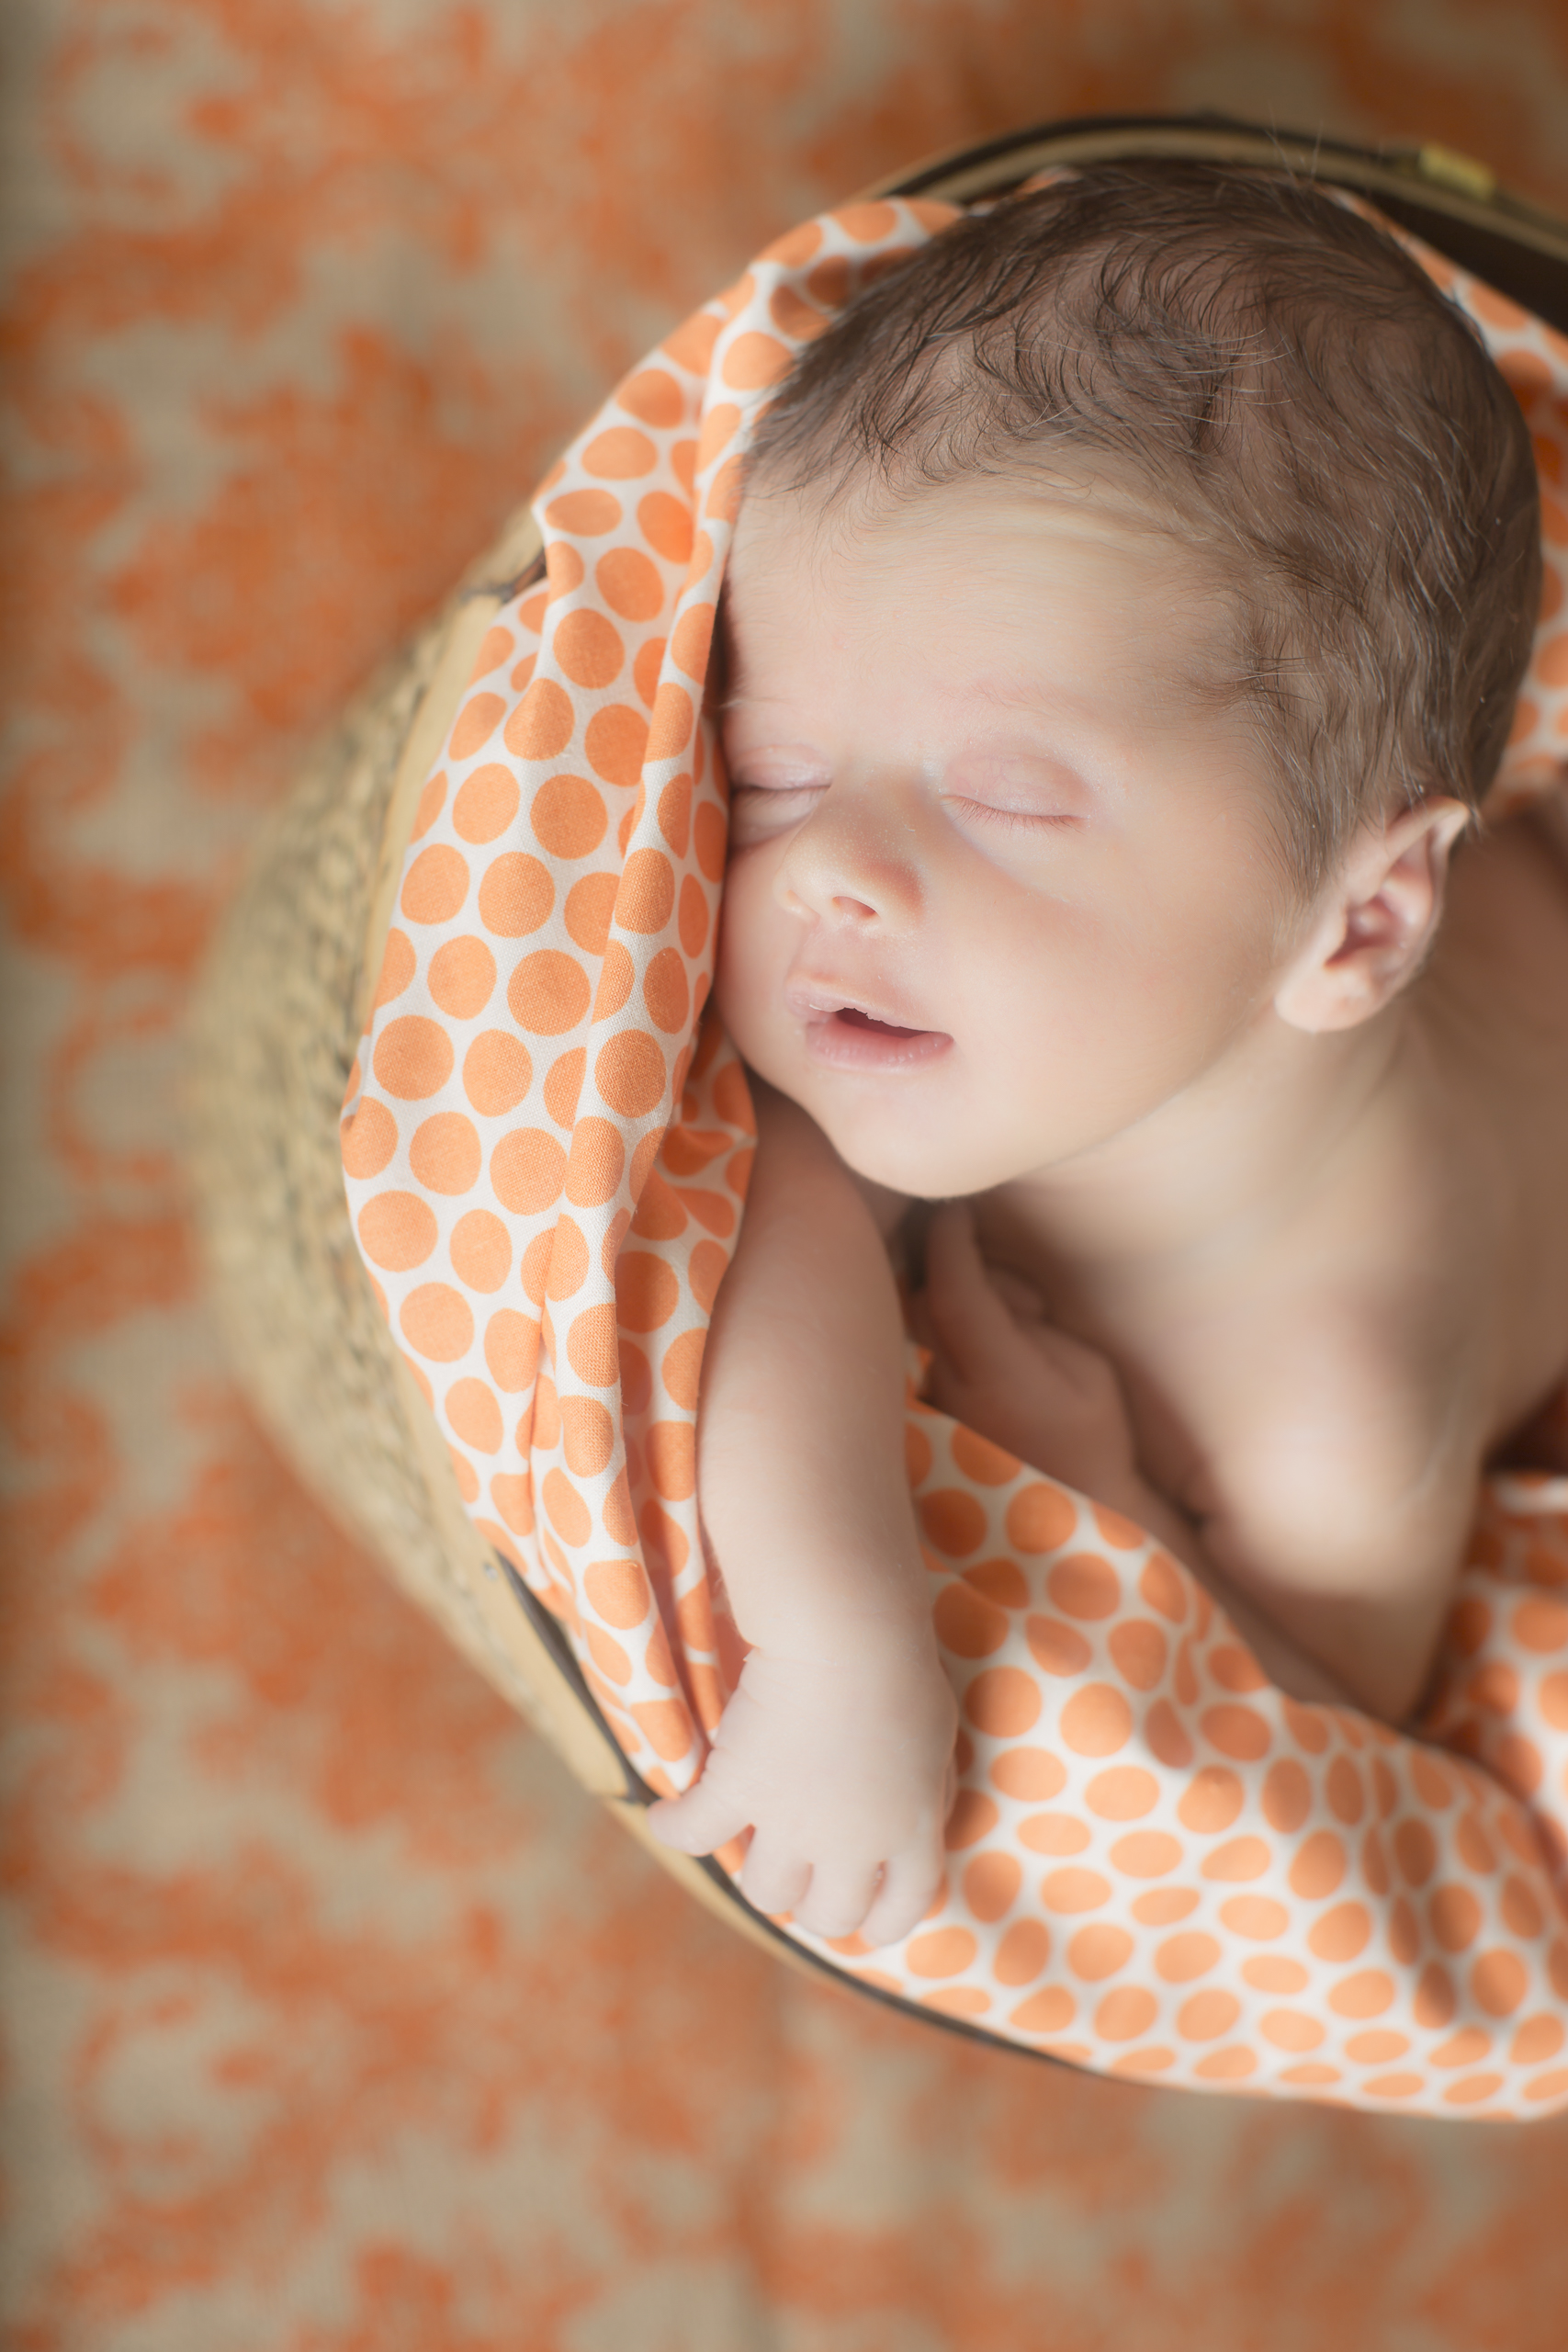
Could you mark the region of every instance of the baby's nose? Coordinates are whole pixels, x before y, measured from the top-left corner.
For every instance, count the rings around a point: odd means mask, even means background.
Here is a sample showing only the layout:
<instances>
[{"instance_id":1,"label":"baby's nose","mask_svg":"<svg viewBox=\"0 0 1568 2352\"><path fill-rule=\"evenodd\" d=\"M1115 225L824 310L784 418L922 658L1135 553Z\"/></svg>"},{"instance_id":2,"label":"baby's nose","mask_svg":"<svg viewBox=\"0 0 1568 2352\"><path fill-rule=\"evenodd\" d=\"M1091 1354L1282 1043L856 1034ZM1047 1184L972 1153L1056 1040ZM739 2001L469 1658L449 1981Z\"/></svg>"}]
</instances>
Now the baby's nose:
<instances>
[{"instance_id":1,"label":"baby's nose","mask_svg":"<svg viewBox=\"0 0 1568 2352\"><path fill-rule=\"evenodd\" d=\"M778 869L774 887L780 904L790 913L854 929L904 929L918 916L924 898L908 833L888 811L845 803L834 809L830 793L811 818L793 834Z\"/></svg>"}]
</instances>

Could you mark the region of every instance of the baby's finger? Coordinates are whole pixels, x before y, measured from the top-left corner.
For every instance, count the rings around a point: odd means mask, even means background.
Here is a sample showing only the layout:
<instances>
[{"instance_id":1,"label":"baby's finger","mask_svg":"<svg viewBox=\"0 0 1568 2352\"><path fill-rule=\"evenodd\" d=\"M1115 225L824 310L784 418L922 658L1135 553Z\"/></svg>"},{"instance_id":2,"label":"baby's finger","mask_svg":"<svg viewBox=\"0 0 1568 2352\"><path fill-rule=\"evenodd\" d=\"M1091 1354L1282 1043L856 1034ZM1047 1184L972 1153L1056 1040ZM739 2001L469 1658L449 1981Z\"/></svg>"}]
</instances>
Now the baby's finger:
<instances>
[{"instance_id":1,"label":"baby's finger","mask_svg":"<svg viewBox=\"0 0 1568 2352\"><path fill-rule=\"evenodd\" d=\"M896 1857L886 1869L880 1890L859 1928L860 1938L871 1947L896 1943L910 1933L931 1907L942 1886L942 1869L928 1857L908 1854Z\"/></svg>"},{"instance_id":2,"label":"baby's finger","mask_svg":"<svg viewBox=\"0 0 1568 2352\"><path fill-rule=\"evenodd\" d=\"M646 1818L654 1838L671 1849L695 1856L710 1855L750 1825L750 1813L728 1791L726 1777L711 1762L698 1784L676 1799L663 1798L647 1809Z\"/></svg>"},{"instance_id":3,"label":"baby's finger","mask_svg":"<svg viewBox=\"0 0 1568 2352\"><path fill-rule=\"evenodd\" d=\"M994 1362L997 1349L1014 1337L1014 1320L989 1282L975 1236L972 1213L965 1203L944 1204L932 1217L926 1238L926 1299L931 1318L942 1347L962 1379L975 1379Z\"/></svg>"},{"instance_id":4,"label":"baby's finger","mask_svg":"<svg viewBox=\"0 0 1568 2352\"><path fill-rule=\"evenodd\" d=\"M794 1916L797 1923L824 1939L842 1938L856 1932L877 1895L880 1867L819 1862L814 1866L808 1893L795 1905Z\"/></svg>"},{"instance_id":5,"label":"baby's finger","mask_svg":"<svg viewBox=\"0 0 1568 2352\"><path fill-rule=\"evenodd\" d=\"M793 1910L807 1894L812 1875L810 1863L801 1860L767 1839L760 1830L749 1849L739 1880L740 1891L754 1908L773 1918Z\"/></svg>"}]
</instances>

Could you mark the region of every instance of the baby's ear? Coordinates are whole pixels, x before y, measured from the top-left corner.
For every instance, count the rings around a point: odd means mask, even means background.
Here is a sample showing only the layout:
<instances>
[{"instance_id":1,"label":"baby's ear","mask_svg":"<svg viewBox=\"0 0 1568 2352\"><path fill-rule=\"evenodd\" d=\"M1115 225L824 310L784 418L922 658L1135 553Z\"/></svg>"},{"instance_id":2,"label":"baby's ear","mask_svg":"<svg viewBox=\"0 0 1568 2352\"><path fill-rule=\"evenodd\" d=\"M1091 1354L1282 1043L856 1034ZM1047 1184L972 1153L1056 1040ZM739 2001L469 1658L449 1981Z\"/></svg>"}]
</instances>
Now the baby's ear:
<instances>
[{"instance_id":1,"label":"baby's ear","mask_svg":"<svg viewBox=\"0 0 1568 2352\"><path fill-rule=\"evenodd\" d=\"M1288 966L1274 998L1275 1010L1291 1026L1313 1034L1354 1027L1382 1009L1415 976L1428 951L1440 919L1450 855L1455 842L1472 821L1470 810L1454 798L1436 797L1361 828L1321 899L1303 943Z\"/></svg>"}]
</instances>

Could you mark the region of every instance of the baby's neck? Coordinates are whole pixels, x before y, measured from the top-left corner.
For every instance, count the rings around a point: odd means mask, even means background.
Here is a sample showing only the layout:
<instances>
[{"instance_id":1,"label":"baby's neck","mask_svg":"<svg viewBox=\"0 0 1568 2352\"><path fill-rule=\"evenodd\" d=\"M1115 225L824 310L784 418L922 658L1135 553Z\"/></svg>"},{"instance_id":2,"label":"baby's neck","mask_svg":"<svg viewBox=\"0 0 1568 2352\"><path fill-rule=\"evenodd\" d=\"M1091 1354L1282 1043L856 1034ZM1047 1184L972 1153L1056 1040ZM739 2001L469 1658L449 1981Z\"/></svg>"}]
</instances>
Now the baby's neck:
<instances>
[{"instance_id":1,"label":"baby's neck","mask_svg":"<svg viewBox=\"0 0 1568 2352\"><path fill-rule=\"evenodd\" d=\"M1310 1037L1290 1028L1271 1012L1213 1070L1143 1121L1070 1162L1038 1170L998 1188L976 1206L982 1231L994 1250L1032 1275L1076 1276L1099 1293L1213 1275L1273 1250L1300 1216L1348 1171L1390 1121L1419 1051L1409 999L1400 999L1357 1029Z\"/></svg>"}]
</instances>

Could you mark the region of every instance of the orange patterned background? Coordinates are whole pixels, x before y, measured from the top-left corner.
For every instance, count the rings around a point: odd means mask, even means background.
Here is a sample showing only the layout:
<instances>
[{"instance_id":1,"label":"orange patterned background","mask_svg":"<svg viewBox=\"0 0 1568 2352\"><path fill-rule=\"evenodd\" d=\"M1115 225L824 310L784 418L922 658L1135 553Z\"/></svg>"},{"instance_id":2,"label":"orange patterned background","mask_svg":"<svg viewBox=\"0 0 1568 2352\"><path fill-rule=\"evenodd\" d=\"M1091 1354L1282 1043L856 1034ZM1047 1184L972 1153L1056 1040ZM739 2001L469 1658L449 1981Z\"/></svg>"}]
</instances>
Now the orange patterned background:
<instances>
[{"instance_id":1,"label":"orange patterned background","mask_svg":"<svg viewBox=\"0 0 1568 2352\"><path fill-rule=\"evenodd\" d=\"M1209 106L1342 135L1431 137L1492 158L1521 191L1568 211L1568 17L1546 0L9 0L5 221L12 469L6 562L8 756L1 800L7 1169L0 1367L10 1464L6 1532L4 2324L19 2352L1547 2352L1568 2302L1568 2120L1483 2129L1146 2091L969 2046L779 1969L678 1894L335 1531L259 1438L222 1363L194 1260L177 1154L180 1022L195 967L249 839L315 729L453 576L618 372L783 226L909 158L1035 116Z\"/></svg>"}]
</instances>

